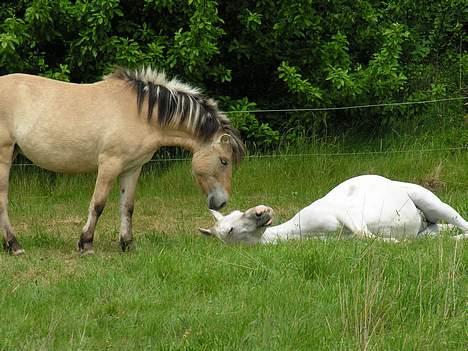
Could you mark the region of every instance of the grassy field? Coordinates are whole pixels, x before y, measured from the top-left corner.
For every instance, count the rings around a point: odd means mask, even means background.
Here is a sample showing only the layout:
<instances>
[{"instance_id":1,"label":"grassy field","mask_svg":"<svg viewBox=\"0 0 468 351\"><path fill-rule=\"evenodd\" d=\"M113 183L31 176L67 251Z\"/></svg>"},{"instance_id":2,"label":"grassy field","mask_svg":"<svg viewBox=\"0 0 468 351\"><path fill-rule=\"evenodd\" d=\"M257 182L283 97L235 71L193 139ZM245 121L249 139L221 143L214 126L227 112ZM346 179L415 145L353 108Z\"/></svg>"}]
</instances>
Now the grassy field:
<instances>
[{"instance_id":1,"label":"grassy field","mask_svg":"<svg viewBox=\"0 0 468 351\"><path fill-rule=\"evenodd\" d=\"M393 244L376 241L341 240L291 242L272 246L226 246L218 241L197 235L197 227L211 224L205 201L191 179L189 161L154 163L146 167L139 184L134 220L136 249L123 255L118 249L118 193L113 192L97 230L94 256L80 258L75 248L93 187L93 176L53 176L30 166L14 168L11 181L10 216L27 255L16 257L0 254L0 350L186 350L465 350L467 343L467 297L468 292L466 243L453 241L447 236ZM235 173L232 198L227 211L263 203L275 208L278 221L283 221L346 178L360 174L372 173L431 186L440 197L468 217L468 154L465 150L448 152L419 152L364 155L320 156L284 156L247 159Z\"/></svg>"}]
</instances>

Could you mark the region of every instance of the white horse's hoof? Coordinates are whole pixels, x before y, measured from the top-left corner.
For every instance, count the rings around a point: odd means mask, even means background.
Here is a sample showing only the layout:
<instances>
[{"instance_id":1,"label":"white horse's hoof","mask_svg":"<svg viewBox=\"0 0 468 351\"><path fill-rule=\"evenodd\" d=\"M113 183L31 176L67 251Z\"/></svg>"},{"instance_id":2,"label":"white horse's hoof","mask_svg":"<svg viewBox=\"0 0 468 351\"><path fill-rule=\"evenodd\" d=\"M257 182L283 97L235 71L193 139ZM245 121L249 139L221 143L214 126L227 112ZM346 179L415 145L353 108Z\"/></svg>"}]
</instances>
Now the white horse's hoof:
<instances>
[{"instance_id":1,"label":"white horse's hoof","mask_svg":"<svg viewBox=\"0 0 468 351\"><path fill-rule=\"evenodd\" d=\"M452 237L456 240L461 240L468 239L468 233L464 234L462 234Z\"/></svg>"},{"instance_id":2,"label":"white horse's hoof","mask_svg":"<svg viewBox=\"0 0 468 351\"><path fill-rule=\"evenodd\" d=\"M395 238L391 237L384 237L380 239L385 242L395 243L399 243L400 241Z\"/></svg>"}]
</instances>

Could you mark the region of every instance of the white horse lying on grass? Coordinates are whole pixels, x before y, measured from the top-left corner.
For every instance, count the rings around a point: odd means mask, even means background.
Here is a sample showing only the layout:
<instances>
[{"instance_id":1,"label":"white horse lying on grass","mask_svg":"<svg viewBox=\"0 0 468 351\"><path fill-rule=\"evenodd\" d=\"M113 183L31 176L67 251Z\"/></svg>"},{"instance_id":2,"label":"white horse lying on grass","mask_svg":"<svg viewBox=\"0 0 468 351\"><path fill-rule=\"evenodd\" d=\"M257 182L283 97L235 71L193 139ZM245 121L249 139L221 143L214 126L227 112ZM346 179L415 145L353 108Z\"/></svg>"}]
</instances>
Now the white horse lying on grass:
<instances>
[{"instance_id":1,"label":"white horse lying on grass","mask_svg":"<svg viewBox=\"0 0 468 351\"><path fill-rule=\"evenodd\" d=\"M464 233L454 237L458 239L468 238L468 224L459 213L428 190L416 184L395 181L376 175L364 175L349 179L338 185L322 198L317 200L297 213L292 219L280 225L268 227L272 222L273 210L269 207L260 205L243 212L235 211L225 216L215 210L210 210L217 222L211 229L199 228L202 233L215 236L227 243L241 242L250 244L261 243L273 243L279 241L309 237L325 237L331 233L352 234L360 238L371 238L376 237L391 241L421 236L438 234L442 230L459 227ZM449 224L438 224L439 221L444 221Z\"/></svg>"}]
</instances>

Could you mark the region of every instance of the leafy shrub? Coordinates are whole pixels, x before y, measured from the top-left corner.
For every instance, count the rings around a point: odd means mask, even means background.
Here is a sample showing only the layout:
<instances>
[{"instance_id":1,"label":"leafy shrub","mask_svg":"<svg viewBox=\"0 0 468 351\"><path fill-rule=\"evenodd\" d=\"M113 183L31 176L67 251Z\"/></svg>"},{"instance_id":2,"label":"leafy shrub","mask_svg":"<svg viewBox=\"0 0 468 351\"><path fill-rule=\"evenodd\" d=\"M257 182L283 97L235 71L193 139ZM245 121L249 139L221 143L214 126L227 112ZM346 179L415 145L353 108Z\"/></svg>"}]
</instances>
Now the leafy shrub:
<instances>
[{"instance_id":1,"label":"leafy shrub","mask_svg":"<svg viewBox=\"0 0 468 351\"><path fill-rule=\"evenodd\" d=\"M256 109L256 103L250 102L245 98L237 100L231 100L225 98L223 102L228 105L228 111L229 117L233 124L240 132L245 140L247 140L251 149L260 150L264 150L278 145L280 138L279 132L273 129L266 123L259 122L254 113L250 113L247 111L252 111Z\"/></svg>"},{"instance_id":2,"label":"leafy shrub","mask_svg":"<svg viewBox=\"0 0 468 351\"><path fill-rule=\"evenodd\" d=\"M3 0L0 4L0 74L22 72L44 75L55 79L83 82L97 81L116 65L134 67L148 64L204 88L215 97L225 97L234 104L235 109L256 106L268 109L361 105L466 95L468 63L468 56L464 50L466 2L461 0L423 2L404 0L391 0L384 2L369 0L358 1L344 0L316 1L244 0L219 2L212 0L140 0L132 1L106 0ZM369 133L395 129L409 121L417 122L422 115L432 111L423 105L408 108L337 111L321 113L261 114L232 115L248 140L257 145L272 145L278 140L273 130L290 131L292 135L337 133L341 131L357 130ZM457 117L451 125L458 127L462 118L462 105L458 104ZM435 118L430 124L438 124Z\"/></svg>"}]
</instances>

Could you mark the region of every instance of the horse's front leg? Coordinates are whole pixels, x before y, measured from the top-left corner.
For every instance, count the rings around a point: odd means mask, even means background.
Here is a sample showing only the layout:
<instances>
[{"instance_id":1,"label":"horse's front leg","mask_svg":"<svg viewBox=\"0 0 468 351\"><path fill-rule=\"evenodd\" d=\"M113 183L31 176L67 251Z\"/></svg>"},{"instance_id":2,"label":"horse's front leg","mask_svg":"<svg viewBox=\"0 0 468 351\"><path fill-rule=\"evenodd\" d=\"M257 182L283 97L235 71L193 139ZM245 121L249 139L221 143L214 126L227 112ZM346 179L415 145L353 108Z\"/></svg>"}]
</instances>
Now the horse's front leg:
<instances>
[{"instance_id":1,"label":"horse's front leg","mask_svg":"<svg viewBox=\"0 0 468 351\"><path fill-rule=\"evenodd\" d=\"M109 161L104 163L100 164L98 171L94 192L89 206L87 222L83 228L78 244L79 249L81 254L93 254L93 243L95 228L98 220L104 209L108 195L115 180L121 171L120 162L116 162Z\"/></svg>"},{"instance_id":2,"label":"horse's front leg","mask_svg":"<svg viewBox=\"0 0 468 351\"><path fill-rule=\"evenodd\" d=\"M20 255L24 252L17 240L9 220L8 211L8 193L10 169L14 158L14 143L9 143L2 146L0 144L0 230L3 230L4 248L14 255Z\"/></svg>"},{"instance_id":3,"label":"horse's front leg","mask_svg":"<svg viewBox=\"0 0 468 351\"><path fill-rule=\"evenodd\" d=\"M134 209L134 200L136 187L139 176L141 172L141 166L126 172L120 176L120 216L121 220L120 231L120 245L123 252L129 249L132 243L132 217Z\"/></svg>"}]
</instances>

